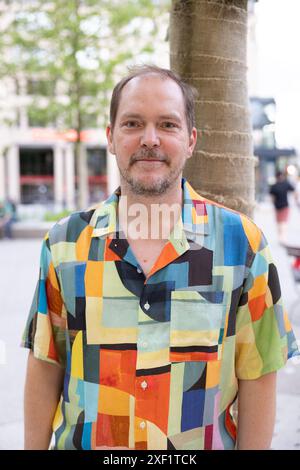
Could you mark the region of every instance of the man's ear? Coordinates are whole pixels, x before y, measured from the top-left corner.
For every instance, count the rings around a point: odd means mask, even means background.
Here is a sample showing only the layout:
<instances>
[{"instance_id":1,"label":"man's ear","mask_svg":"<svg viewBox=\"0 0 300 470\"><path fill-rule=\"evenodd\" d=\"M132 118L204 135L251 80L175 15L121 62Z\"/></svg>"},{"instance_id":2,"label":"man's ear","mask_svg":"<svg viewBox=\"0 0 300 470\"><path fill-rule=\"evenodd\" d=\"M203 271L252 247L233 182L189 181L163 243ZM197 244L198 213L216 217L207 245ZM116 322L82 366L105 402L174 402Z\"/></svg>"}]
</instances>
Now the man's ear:
<instances>
[{"instance_id":1,"label":"man's ear","mask_svg":"<svg viewBox=\"0 0 300 470\"><path fill-rule=\"evenodd\" d=\"M196 145L197 139L197 130L194 126L190 135L189 141L189 145L188 158L190 158L192 156L194 149Z\"/></svg>"},{"instance_id":2,"label":"man's ear","mask_svg":"<svg viewBox=\"0 0 300 470\"><path fill-rule=\"evenodd\" d=\"M108 149L111 154L115 154L115 151L112 136L112 129L110 124L109 124L106 129L106 137L107 139Z\"/></svg>"}]
</instances>

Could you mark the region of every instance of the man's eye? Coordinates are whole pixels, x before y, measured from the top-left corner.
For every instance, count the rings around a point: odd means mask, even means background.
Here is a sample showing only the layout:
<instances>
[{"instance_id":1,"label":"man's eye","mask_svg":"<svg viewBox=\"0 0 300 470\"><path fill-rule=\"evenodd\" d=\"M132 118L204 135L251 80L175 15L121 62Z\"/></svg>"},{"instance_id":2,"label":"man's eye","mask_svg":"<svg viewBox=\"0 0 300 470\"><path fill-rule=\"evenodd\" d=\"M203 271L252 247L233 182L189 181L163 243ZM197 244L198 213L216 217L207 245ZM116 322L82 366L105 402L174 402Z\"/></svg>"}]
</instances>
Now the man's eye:
<instances>
[{"instance_id":1,"label":"man's eye","mask_svg":"<svg viewBox=\"0 0 300 470\"><path fill-rule=\"evenodd\" d=\"M123 125L127 128L133 128L138 127L139 123L136 121L126 121Z\"/></svg>"},{"instance_id":2,"label":"man's eye","mask_svg":"<svg viewBox=\"0 0 300 470\"><path fill-rule=\"evenodd\" d=\"M163 122L161 125L161 127L169 129L172 129L177 127L175 123L171 122Z\"/></svg>"}]
</instances>

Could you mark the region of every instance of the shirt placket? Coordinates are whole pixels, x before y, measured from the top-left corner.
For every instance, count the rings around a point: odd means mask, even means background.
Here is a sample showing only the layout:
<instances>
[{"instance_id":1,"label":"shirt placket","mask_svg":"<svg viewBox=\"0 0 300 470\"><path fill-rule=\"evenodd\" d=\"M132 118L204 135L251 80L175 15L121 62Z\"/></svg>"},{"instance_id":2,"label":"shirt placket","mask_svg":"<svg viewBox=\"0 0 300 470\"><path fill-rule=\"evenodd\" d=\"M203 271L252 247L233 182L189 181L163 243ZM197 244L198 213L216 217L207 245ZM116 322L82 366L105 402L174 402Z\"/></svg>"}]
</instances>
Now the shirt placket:
<instances>
[{"instance_id":1,"label":"shirt placket","mask_svg":"<svg viewBox=\"0 0 300 470\"><path fill-rule=\"evenodd\" d=\"M137 340L137 358L135 384L135 415L134 419L135 439L135 449L147 449L147 426L148 428L147 420L143 414L144 405L148 398L149 394L149 380L147 375L142 375L144 370L147 368L143 361L143 357L148 349L151 339L147 337L147 316L145 315L145 311L147 312L151 309L151 305L145 295L145 286L140 296L140 303L138 313ZM144 277L144 273L140 274ZM149 321L151 320L149 316Z\"/></svg>"},{"instance_id":2,"label":"shirt placket","mask_svg":"<svg viewBox=\"0 0 300 470\"><path fill-rule=\"evenodd\" d=\"M147 421L145 417L141 411L144 403L147 399L148 391L148 384L147 377L139 375L138 369L136 369L135 386L135 415L134 419L135 435L135 449L147 449ZM141 361L141 357L146 348L148 344L142 340L143 336L142 332L143 330L143 325L139 322L137 333L137 366ZM139 318L140 316L140 309L139 307Z\"/></svg>"},{"instance_id":3,"label":"shirt placket","mask_svg":"<svg viewBox=\"0 0 300 470\"><path fill-rule=\"evenodd\" d=\"M133 404L131 408L129 437L130 447L134 444L134 448L138 450L148 449L149 441L149 426L155 424L167 435L168 418L169 382L168 383L170 367L169 355L165 352L169 350L169 322L157 322L156 324L161 330L165 338L164 357L158 371L152 373L152 369L157 369L155 364L151 364L151 359L147 353L161 352L154 339L149 333L148 326L154 323L151 311L154 306L150 296L153 289L153 280L156 273L172 262L188 249L189 245L182 230L182 237L178 240L169 240L151 271L146 278L143 272L132 254L127 241L123 240L114 240L111 247L120 257L125 262L129 262L144 279L144 286L140 295L140 300L138 312L137 337L137 355ZM152 289L148 287L152 283Z\"/></svg>"}]
</instances>

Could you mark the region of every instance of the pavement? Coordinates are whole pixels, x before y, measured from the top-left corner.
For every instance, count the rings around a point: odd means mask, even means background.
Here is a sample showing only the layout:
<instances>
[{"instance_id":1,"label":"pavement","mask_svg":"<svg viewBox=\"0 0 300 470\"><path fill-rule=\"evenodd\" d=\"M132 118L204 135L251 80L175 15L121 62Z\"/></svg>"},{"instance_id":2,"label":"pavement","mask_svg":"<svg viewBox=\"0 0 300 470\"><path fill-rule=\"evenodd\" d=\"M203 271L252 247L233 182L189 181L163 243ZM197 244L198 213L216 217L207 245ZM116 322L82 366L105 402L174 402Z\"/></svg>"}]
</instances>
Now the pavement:
<instances>
[{"instance_id":1,"label":"pavement","mask_svg":"<svg viewBox=\"0 0 300 470\"><path fill-rule=\"evenodd\" d=\"M39 256L41 241L37 239L18 239L14 240L0 240L0 300L2 323L0 335L0 450L9 449L23 449L23 394L26 363L28 352L19 346L38 275ZM300 449L300 359L292 358L278 374L277 414L272 449ZM279 272L284 302L288 310L294 305L290 317L296 336L300 340L300 300L297 304L296 287L293 280L290 267L291 260L286 254L286 250L278 243L273 209L269 201L256 206L254 219L263 230L269 242L273 256ZM300 245L300 210L292 206L288 241L291 245ZM299 294L300 299L300 283L298 283Z\"/></svg>"}]
</instances>

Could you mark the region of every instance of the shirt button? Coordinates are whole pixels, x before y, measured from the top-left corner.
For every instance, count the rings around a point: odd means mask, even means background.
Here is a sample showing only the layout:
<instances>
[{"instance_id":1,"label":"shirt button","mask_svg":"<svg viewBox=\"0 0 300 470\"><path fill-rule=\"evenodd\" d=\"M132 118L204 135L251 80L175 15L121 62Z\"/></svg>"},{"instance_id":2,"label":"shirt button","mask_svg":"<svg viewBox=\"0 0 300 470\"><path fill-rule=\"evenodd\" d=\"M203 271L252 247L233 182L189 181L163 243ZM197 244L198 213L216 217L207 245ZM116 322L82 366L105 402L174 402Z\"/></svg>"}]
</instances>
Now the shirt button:
<instances>
[{"instance_id":1,"label":"shirt button","mask_svg":"<svg viewBox=\"0 0 300 470\"><path fill-rule=\"evenodd\" d=\"M138 273L142 273L142 271L138 266L137 271Z\"/></svg>"},{"instance_id":2,"label":"shirt button","mask_svg":"<svg viewBox=\"0 0 300 470\"><path fill-rule=\"evenodd\" d=\"M148 342L144 341L143 343L142 341L142 346L143 348L147 348L148 344Z\"/></svg>"},{"instance_id":3,"label":"shirt button","mask_svg":"<svg viewBox=\"0 0 300 470\"><path fill-rule=\"evenodd\" d=\"M142 389L145 390L148 386L147 382L145 381L144 380L141 384Z\"/></svg>"},{"instance_id":4,"label":"shirt button","mask_svg":"<svg viewBox=\"0 0 300 470\"><path fill-rule=\"evenodd\" d=\"M142 421L139 426L141 429L145 429L146 425L147 424L143 421Z\"/></svg>"},{"instance_id":5,"label":"shirt button","mask_svg":"<svg viewBox=\"0 0 300 470\"><path fill-rule=\"evenodd\" d=\"M150 307L150 305L148 302L145 304L144 305L145 310L147 310L148 311Z\"/></svg>"}]
</instances>

